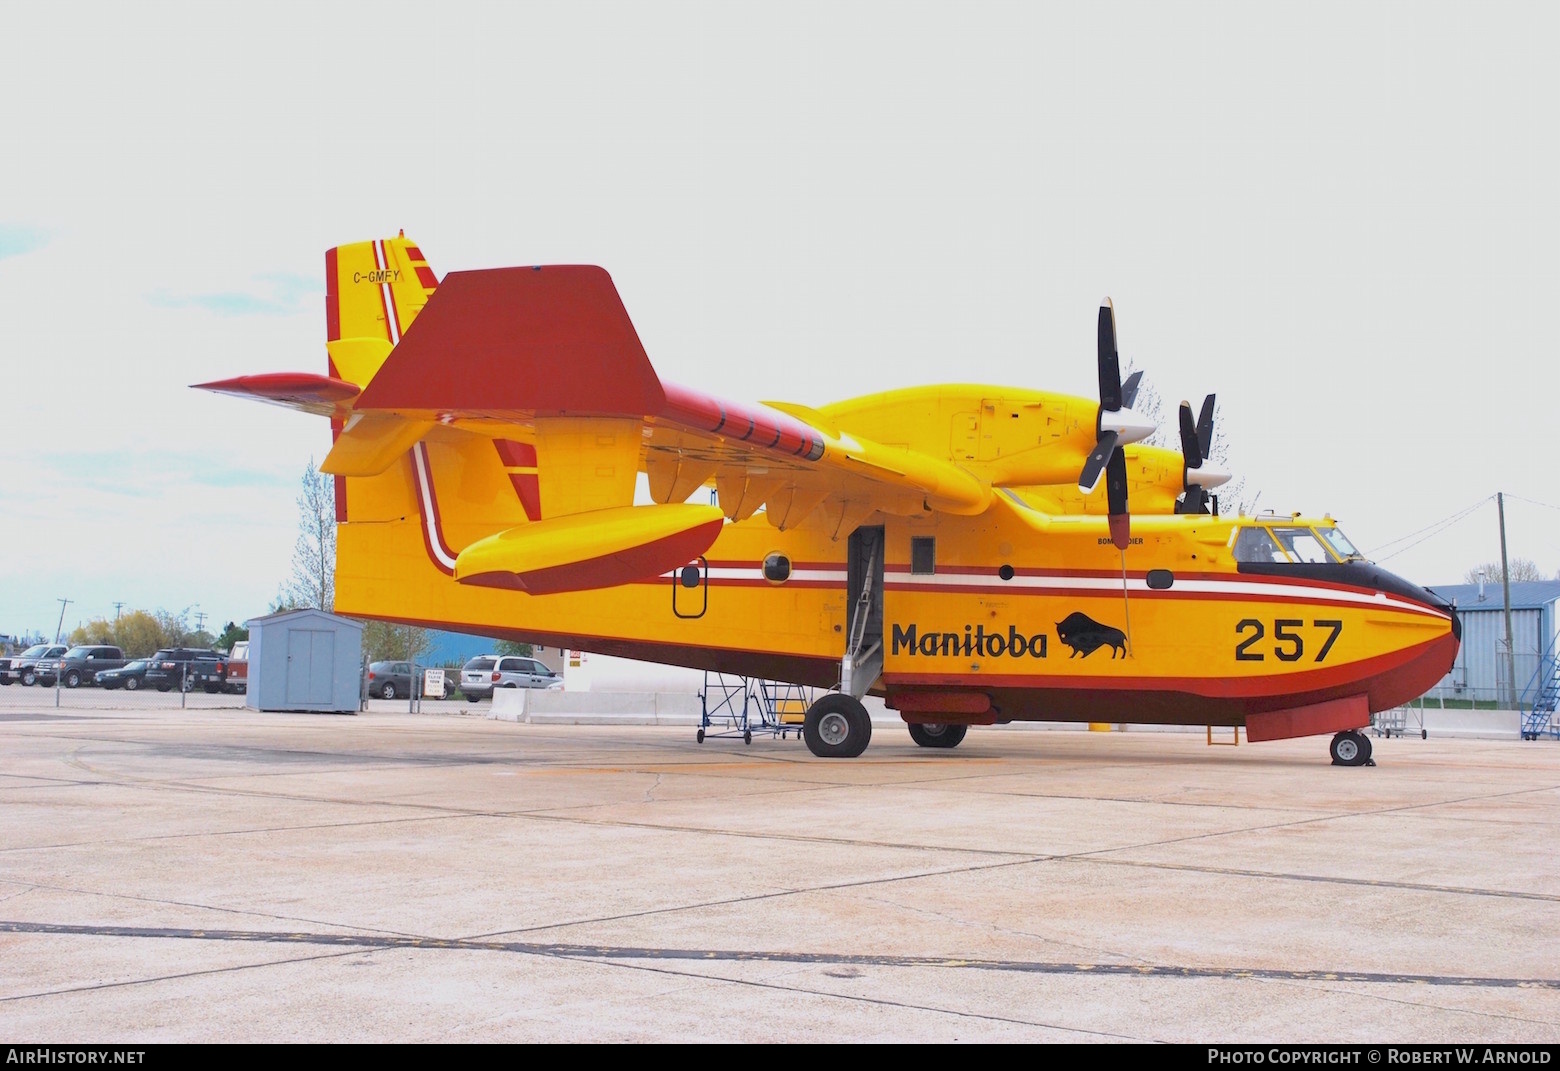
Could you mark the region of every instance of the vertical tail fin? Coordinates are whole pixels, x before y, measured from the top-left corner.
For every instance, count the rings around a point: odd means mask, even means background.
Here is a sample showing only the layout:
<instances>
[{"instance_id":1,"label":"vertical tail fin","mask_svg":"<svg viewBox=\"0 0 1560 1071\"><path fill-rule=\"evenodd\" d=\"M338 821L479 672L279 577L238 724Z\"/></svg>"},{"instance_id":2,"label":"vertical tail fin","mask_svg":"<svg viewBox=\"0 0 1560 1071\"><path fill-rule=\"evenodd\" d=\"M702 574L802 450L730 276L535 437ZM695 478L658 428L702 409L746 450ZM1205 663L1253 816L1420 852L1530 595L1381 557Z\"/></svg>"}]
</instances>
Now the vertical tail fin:
<instances>
[{"instance_id":1,"label":"vertical tail fin","mask_svg":"<svg viewBox=\"0 0 1560 1071\"><path fill-rule=\"evenodd\" d=\"M328 374L364 386L373 376L439 285L421 250L401 233L394 238L362 242L330 248L326 253L326 306Z\"/></svg>"},{"instance_id":2,"label":"vertical tail fin","mask_svg":"<svg viewBox=\"0 0 1560 1071\"><path fill-rule=\"evenodd\" d=\"M439 284L420 249L401 232L394 238L358 242L328 249L325 256L326 282L327 371L330 376L363 387L372 379ZM335 475L336 521L395 512L396 503L409 499L401 477L395 475L373 487L357 479L350 490L346 476ZM331 419L332 444L339 441L344 425L340 419ZM353 507L349 512L349 489Z\"/></svg>"}]
</instances>

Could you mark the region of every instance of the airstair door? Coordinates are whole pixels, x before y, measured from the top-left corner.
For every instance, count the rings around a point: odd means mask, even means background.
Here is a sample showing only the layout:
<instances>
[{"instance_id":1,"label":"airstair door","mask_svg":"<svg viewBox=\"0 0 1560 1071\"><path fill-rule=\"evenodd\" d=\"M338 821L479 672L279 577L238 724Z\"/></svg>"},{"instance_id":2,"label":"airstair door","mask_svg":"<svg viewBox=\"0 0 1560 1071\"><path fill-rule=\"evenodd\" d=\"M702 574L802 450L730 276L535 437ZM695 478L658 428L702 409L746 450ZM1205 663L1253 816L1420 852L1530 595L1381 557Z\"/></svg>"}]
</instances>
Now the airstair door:
<instances>
[{"instance_id":1,"label":"airstair door","mask_svg":"<svg viewBox=\"0 0 1560 1071\"><path fill-rule=\"evenodd\" d=\"M841 690L859 699L875 684L883 665L883 630L884 528L880 526L863 526L857 528L848 539L848 604L849 608L848 641L842 664Z\"/></svg>"}]
</instances>

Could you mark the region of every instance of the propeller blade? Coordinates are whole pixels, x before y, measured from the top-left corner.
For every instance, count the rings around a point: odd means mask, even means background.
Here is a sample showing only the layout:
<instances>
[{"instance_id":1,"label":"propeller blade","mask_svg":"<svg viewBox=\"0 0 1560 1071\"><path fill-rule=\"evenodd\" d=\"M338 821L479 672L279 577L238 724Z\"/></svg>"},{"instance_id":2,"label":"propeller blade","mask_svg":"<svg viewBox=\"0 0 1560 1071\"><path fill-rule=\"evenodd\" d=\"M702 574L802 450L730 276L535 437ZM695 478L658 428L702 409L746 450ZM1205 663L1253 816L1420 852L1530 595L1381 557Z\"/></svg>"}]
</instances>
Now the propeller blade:
<instances>
[{"instance_id":1,"label":"propeller blade","mask_svg":"<svg viewBox=\"0 0 1560 1071\"><path fill-rule=\"evenodd\" d=\"M1211 450L1215 401L1215 394L1210 394L1205 397L1196 426L1197 437L1201 455L1205 459L1211 456Z\"/></svg>"},{"instance_id":2,"label":"propeller blade","mask_svg":"<svg viewBox=\"0 0 1560 1071\"><path fill-rule=\"evenodd\" d=\"M1113 306L1108 296L1100 307L1098 322L1098 365L1100 406L1103 411L1114 411L1120 409L1123 405Z\"/></svg>"},{"instance_id":3,"label":"propeller blade","mask_svg":"<svg viewBox=\"0 0 1560 1071\"><path fill-rule=\"evenodd\" d=\"M1182 400L1179 409L1179 418L1181 445L1186 467L1190 469L1200 468L1203 459L1198 433L1193 421L1190 403Z\"/></svg>"},{"instance_id":4,"label":"propeller blade","mask_svg":"<svg viewBox=\"0 0 1560 1071\"><path fill-rule=\"evenodd\" d=\"M1099 435L1094 449L1087 459L1079 477L1079 490L1086 495L1092 493L1098 485L1099 481L1116 450L1118 435L1115 431L1106 431Z\"/></svg>"},{"instance_id":5,"label":"propeller blade","mask_svg":"<svg viewBox=\"0 0 1560 1071\"><path fill-rule=\"evenodd\" d=\"M1122 385L1122 407L1129 409L1133 406L1143 374L1141 370L1131 374Z\"/></svg>"},{"instance_id":6,"label":"propeller blade","mask_svg":"<svg viewBox=\"0 0 1560 1071\"><path fill-rule=\"evenodd\" d=\"M1116 448L1112 453L1106 468L1106 477L1108 508L1108 522L1112 543L1120 550L1125 551L1129 545L1130 533L1130 521L1127 502L1128 478L1124 452Z\"/></svg>"},{"instance_id":7,"label":"propeller blade","mask_svg":"<svg viewBox=\"0 0 1560 1071\"><path fill-rule=\"evenodd\" d=\"M1175 506L1175 514L1205 514L1209 512L1208 503L1211 497L1204 488L1195 485L1187 487L1182 499L1178 500Z\"/></svg>"}]
</instances>

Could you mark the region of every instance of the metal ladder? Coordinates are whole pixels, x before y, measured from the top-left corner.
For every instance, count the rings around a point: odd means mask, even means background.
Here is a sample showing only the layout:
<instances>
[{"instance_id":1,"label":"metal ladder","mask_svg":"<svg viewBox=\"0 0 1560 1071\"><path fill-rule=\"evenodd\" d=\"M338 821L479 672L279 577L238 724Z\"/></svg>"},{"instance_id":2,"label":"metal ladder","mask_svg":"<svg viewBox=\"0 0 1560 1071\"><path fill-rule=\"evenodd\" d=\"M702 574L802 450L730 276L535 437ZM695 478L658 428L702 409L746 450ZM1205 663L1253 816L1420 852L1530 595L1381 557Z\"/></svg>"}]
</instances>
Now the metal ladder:
<instances>
[{"instance_id":1,"label":"metal ladder","mask_svg":"<svg viewBox=\"0 0 1560 1071\"><path fill-rule=\"evenodd\" d=\"M862 591L857 601L848 644L842 663L840 691L860 699L875 682L881 671L883 663L882 636L877 637L868 649L862 650L873 604L873 582L877 552L882 548L880 542L867 558Z\"/></svg>"},{"instance_id":2,"label":"metal ladder","mask_svg":"<svg viewBox=\"0 0 1560 1071\"><path fill-rule=\"evenodd\" d=\"M1537 740L1544 735L1560 739L1560 724L1556 723L1557 705L1560 705L1560 654L1555 651L1556 639L1552 639L1539 661L1539 665L1523 693L1523 700L1533 693L1533 699L1522 712L1521 736L1525 740ZM1518 702L1519 709L1523 707L1523 701Z\"/></svg>"}]
</instances>

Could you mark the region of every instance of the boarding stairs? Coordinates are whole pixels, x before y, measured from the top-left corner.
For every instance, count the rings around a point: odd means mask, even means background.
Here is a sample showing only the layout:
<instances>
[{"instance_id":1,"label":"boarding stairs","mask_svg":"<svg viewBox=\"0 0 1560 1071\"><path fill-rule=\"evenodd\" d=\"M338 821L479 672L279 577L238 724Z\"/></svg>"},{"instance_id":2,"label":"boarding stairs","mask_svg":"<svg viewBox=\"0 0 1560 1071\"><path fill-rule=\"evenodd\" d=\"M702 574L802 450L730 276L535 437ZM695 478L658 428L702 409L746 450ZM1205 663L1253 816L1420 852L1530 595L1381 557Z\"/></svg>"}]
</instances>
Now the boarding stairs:
<instances>
[{"instance_id":1,"label":"boarding stairs","mask_svg":"<svg viewBox=\"0 0 1560 1071\"><path fill-rule=\"evenodd\" d=\"M1557 718L1557 707L1560 703L1560 651L1556 651L1556 639L1552 638L1540 659L1538 667L1525 689L1518 704L1522 719L1521 732L1522 740L1537 740L1543 737L1560 739L1560 722Z\"/></svg>"}]
</instances>

